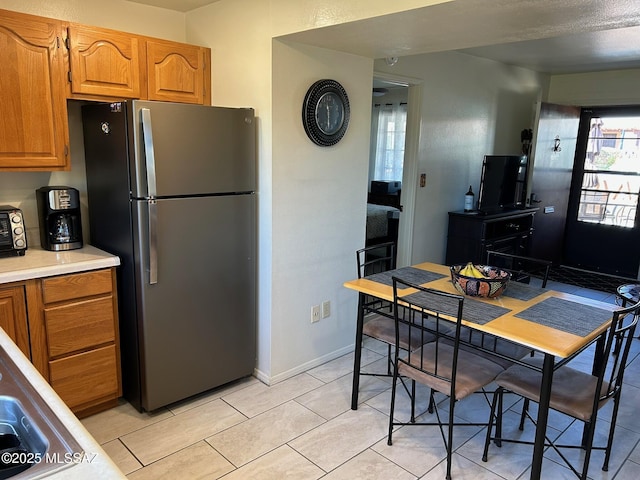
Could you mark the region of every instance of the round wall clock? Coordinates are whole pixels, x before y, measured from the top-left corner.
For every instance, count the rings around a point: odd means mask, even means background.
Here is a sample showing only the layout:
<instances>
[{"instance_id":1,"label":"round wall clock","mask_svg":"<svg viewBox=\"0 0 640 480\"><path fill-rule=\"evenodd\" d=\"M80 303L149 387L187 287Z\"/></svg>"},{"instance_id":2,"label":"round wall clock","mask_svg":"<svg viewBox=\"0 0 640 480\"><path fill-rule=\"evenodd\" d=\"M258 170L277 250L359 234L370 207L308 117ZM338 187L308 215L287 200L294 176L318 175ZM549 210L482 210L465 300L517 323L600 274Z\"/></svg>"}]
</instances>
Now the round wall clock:
<instances>
[{"instance_id":1,"label":"round wall clock","mask_svg":"<svg viewBox=\"0 0 640 480\"><path fill-rule=\"evenodd\" d=\"M332 146L339 142L347 131L350 115L350 108L347 93L340 83L334 80L324 79L316 82L309 88L304 99L302 111L302 120L305 131L310 139L316 144L322 146Z\"/></svg>"}]
</instances>

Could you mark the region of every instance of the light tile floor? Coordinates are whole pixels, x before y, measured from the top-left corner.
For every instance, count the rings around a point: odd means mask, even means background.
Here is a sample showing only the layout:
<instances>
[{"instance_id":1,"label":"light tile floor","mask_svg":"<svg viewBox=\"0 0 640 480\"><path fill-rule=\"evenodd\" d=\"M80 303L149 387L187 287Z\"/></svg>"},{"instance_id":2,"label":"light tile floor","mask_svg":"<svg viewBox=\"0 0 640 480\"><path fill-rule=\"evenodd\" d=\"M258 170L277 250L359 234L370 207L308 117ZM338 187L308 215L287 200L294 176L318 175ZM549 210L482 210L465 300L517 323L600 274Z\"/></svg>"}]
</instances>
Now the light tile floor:
<instances>
[{"instance_id":1,"label":"light tile floor","mask_svg":"<svg viewBox=\"0 0 640 480\"><path fill-rule=\"evenodd\" d=\"M259 479L365 479L369 480L442 479L445 475L445 450L437 427L402 427L395 433L392 447L386 443L391 380L379 377L362 377L360 392L360 405L357 411L350 410L352 355L346 355L269 388L254 378L248 378L162 409L152 414L138 412L126 401L113 409L84 419L83 423L129 479ZM634 340L622 398L609 473L601 470L602 452L594 452L589 478L627 480L640 478L640 416L636 413L640 400L640 340ZM532 450L530 446L506 444L500 449L492 445L487 463L480 461L485 429L479 427L457 427L454 433L455 449L452 475L454 479L528 479ZM458 403L455 413L462 418L485 421L489 409L481 397L475 396ZM369 339L364 343L363 362L369 368L384 371L386 346ZM549 424L553 436L574 437L580 434L580 425L552 412ZM547 452L543 468L543 479L575 478L570 471L558 463L554 452ZM612 295L551 282L548 287L611 302L616 301ZM505 414L505 433L517 434L518 410L517 405ZM408 399L400 393L396 416L403 419L408 417ZM602 413L596 438L607 435L607 413ZM533 429L530 424L521 435L525 438L532 438ZM426 390L417 406L424 411L426 407ZM590 362L585 351L584 366Z\"/></svg>"}]
</instances>

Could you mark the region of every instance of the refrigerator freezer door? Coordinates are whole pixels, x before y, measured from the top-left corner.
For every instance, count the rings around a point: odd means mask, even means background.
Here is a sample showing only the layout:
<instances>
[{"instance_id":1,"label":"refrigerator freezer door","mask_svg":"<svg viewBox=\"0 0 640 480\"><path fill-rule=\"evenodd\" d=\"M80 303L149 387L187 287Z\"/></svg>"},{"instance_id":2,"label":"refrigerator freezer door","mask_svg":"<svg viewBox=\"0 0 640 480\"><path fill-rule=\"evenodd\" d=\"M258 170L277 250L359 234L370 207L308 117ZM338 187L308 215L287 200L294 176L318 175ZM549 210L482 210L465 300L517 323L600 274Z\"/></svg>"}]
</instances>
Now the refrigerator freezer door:
<instances>
[{"instance_id":1,"label":"refrigerator freezer door","mask_svg":"<svg viewBox=\"0 0 640 480\"><path fill-rule=\"evenodd\" d=\"M147 410L152 410L253 373L255 365L256 292L255 251L255 194L169 199L157 199L157 283L149 285L148 242L148 206L146 201L136 201L134 206L137 228L136 235L140 256L137 260L136 282L141 293L138 301L141 341L142 407Z\"/></svg>"},{"instance_id":2,"label":"refrigerator freezer door","mask_svg":"<svg viewBox=\"0 0 640 480\"><path fill-rule=\"evenodd\" d=\"M241 109L158 102L132 101L130 111L134 135L132 148L136 151L132 185L134 198L143 198L151 195L161 197L215 193L254 192L256 183L255 167L255 123L253 110L248 108ZM150 151L149 132L152 136L152 151ZM154 175L149 175L148 171L153 171ZM154 180L156 185L149 185Z\"/></svg>"}]
</instances>

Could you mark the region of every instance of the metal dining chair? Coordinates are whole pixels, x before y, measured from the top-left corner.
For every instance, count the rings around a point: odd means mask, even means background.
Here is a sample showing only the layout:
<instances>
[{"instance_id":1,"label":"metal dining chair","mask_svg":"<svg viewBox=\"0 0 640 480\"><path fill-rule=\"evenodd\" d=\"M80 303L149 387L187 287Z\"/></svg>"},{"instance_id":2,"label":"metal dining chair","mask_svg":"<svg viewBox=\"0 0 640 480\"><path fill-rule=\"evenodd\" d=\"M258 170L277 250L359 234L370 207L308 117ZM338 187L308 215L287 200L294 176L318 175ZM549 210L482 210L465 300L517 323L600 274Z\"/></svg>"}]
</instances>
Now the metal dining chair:
<instances>
[{"instance_id":1,"label":"metal dining chair","mask_svg":"<svg viewBox=\"0 0 640 480\"><path fill-rule=\"evenodd\" d=\"M392 376L392 348L396 345L395 328L393 316L393 303L373 297L367 297L362 305L366 313L363 324L363 335L379 340L387 345L387 374L382 374L360 370L360 375L377 376ZM358 272L358 278L395 269L395 242L386 242L359 249L356 253ZM421 346L417 341L409 342L407 332L403 331L400 336L399 345L401 349L417 348ZM360 344L354 348L362 348Z\"/></svg>"},{"instance_id":2,"label":"metal dining chair","mask_svg":"<svg viewBox=\"0 0 640 480\"><path fill-rule=\"evenodd\" d=\"M486 265L495 266L510 272L514 281L525 283L530 283L531 277L539 278L542 282L541 287L546 288L552 262L547 260L488 250Z\"/></svg>"},{"instance_id":3,"label":"metal dining chair","mask_svg":"<svg viewBox=\"0 0 640 480\"><path fill-rule=\"evenodd\" d=\"M547 436L545 446L551 446L575 474L582 479L586 479L592 450L605 450L602 470L607 471L613 442L624 374L633 335L637 325L640 306L639 302L634 305L615 311L606 335L604 346L596 354L596 359L601 359L595 366L592 374L577 370L566 364L554 371L551 389L550 408L585 423L584 433L581 445L553 443ZM540 371L541 363L537 358L528 362L538 368L533 369L524 365L517 365L509 368L496 377L498 388L494 393L482 460L487 461L488 450L491 440L499 447L505 442L533 444L522 440L510 439L502 437L502 399L505 392L512 392L524 398L519 429L523 431L525 418L535 422L528 411L529 401L539 402L542 375ZM613 407L608 437L606 445L593 445L595 428L599 410L612 399ZM573 449L580 448L585 450L582 471L578 471L560 450L569 448ZM496 425L495 436L491 436L494 420ZM619 345L619 351L615 352L616 345Z\"/></svg>"},{"instance_id":4,"label":"metal dining chair","mask_svg":"<svg viewBox=\"0 0 640 480\"><path fill-rule=\"evenodd\" d=\"M459 422L454 420L455 403L476 392L483 392L484 387L490 384L503 369L500 365L471 351L460 348L460 337L464 297L424 287L393 277L395 336L398 343L402 332L407 332L410 341L415 339L422 345L419 349L403 352L399 349L395 350L393 379L389 418L388 445L392 445L394 427L401 425L434 425L440 428L447 453L446 479L451 479L451 462L453 446L453 428L458 425L487 425L487 423ZM435 419L428 421L417 421L415 415L416 381L430 388L429 406L435 411ZM408 422L396 421L394 415L398 378L411 396L411 416ZM435 398L437 392L449 397L447 419L441 418ZM436 335L434 340L425 343L425 336ZM453 339L449 334L451 325L455 325Z\"/></svg>"}]
</instances>

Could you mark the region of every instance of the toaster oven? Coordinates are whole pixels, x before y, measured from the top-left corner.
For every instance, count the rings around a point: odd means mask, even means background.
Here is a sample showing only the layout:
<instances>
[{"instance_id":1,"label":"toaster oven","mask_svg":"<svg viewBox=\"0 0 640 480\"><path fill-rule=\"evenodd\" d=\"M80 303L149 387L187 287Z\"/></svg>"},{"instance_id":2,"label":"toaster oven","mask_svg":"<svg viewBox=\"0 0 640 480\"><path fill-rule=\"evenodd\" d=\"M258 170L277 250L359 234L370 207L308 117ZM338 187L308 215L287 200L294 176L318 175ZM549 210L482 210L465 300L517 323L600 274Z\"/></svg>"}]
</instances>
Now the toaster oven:
<instances>
[{"instance_id":1,"label":"toaster oven","mask_svg":"<svg viewBox=\"0 0 640 480\"><path fill-rule=\"evenodd\" d=\"M21 210L12 206L6 205L0 205L0 256L24 255L27 249L27 241L23 215Z\"/></svg>"}]
</instances>

